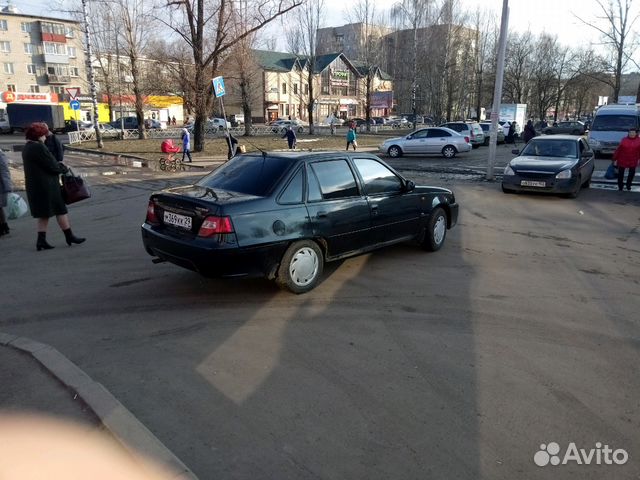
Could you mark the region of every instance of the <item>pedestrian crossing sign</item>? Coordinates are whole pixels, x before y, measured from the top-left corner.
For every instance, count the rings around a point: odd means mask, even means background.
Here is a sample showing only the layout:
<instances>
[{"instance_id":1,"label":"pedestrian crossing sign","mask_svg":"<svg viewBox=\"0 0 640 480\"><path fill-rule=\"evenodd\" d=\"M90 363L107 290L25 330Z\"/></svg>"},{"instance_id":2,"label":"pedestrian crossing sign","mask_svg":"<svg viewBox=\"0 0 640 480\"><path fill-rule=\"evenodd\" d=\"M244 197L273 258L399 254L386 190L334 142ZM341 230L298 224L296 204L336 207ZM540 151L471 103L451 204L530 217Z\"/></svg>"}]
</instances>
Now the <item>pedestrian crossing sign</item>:
<instances>
[{"instance_id":1,"label":"pedestrian crossing sign","mask_svg":"<svg viewBox=\"0 0 640 480\"><path fill-rule=\"evenodd\" d=\"M212 79L214 92L216 97L221 97L225 95L225 90L224 81L222 76L219 76Z\"/></svg>"}]
</instances>

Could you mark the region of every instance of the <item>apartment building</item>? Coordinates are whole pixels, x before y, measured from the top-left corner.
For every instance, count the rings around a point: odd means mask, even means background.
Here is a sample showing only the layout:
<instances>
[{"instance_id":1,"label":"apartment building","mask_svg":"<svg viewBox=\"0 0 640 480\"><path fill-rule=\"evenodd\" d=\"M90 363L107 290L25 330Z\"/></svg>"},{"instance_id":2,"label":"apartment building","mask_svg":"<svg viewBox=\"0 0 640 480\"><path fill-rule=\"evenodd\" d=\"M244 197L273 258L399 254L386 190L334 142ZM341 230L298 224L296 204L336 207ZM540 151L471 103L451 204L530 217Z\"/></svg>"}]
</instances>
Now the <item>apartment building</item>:
<instances>
[{"instance_id":1,"label":"apartment building","mask_svg":"<svg viewBox=\"0 0 640 480\"><path fill-rule=\"evenodd\" d=\"M0 90L2 94L0 105L0 115L4 112L7 102L38 103L58 103L68 99L66 93L66 88L77 87L82 92L88 92L86 70L81 25L77 21L23 14L9 4L0 10Z\"/></svg>"}]
</instances>

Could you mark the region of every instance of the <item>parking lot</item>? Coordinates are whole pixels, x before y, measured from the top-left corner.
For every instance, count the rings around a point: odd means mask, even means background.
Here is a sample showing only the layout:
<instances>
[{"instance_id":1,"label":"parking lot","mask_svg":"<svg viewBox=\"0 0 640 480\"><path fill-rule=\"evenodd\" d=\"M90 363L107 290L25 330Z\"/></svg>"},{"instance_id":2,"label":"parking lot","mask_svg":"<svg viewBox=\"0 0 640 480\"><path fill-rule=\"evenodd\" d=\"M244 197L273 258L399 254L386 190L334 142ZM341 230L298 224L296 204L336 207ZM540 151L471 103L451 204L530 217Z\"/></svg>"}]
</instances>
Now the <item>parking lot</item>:
<instances>
[{"instance_id":1,"label":"parking lot","mask_svg":"<svg viewBox=\"0 0 640 480\"><path fill-rule=\"evenodd\" d=\"M65 247L62 234L51 225L49 236L56 249L36 253L34 220L26 217L12 222L12 236L1 239L5 276L0 331L28 337L54 346L107 388L202 479L217 478L342 479L346 478L401 479L447 478L474 479L550 478L549 468L557 478L596 479L631 479L640 476L638 345L638 286L640 282L640 193L585 189L577 200L537 195L503 195L499 186L478 176L441 173L451 160L435 158L402 158L390 162L418 182L452 187L461 206L459 225L449 232L444 249L430 255L411 245L401 245L327 266L323 282L313 291L300 297L279 290L270 282L255 279L209 280L169 264L154 265L141 246L140 232L149 194L154 190L190 181L188 173L141 172L92 178L94 198L70 207L74 231L89 238L83 246ZM549 441L591 450L597 442L628 451L626 465L564 465L542 468L533 463L534 454ZM482 170L486 165L486 147L455 158L455 167ZM500 158L506 163L511 147L500 147Z\"/></svg>"}]
</instances>

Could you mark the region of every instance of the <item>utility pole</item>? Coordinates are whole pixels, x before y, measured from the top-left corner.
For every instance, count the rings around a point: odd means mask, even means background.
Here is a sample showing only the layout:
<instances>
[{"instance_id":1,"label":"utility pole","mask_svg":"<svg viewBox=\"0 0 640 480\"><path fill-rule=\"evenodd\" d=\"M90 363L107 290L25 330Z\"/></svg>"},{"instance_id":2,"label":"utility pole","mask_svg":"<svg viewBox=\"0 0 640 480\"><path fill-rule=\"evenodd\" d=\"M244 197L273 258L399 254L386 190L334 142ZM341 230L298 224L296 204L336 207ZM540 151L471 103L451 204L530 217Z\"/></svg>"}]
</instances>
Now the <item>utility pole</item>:
<instances>
[{"instance_id":1,"label":"utility pole","mask_svg":"<svg viewBox=\"0 0 640 480\"><path fill-rule=\"evenodd\" d=\"M497 62L493 104L491 114L491 125L490 134L489 153L486 177L487 180L494 180L494 167L496 154L497 140L497 132L502 93L506 47L508 32L508 19L509 13L508 0L503 0L502 15L498 49L498 58Z\"/></svg>"},{"instance_id":2,"label":"utility pole","mask_svg":"<svg viewBox=\"0 0 640 480\"><path fill-rule=\"evenodd\" d=\"M117 68L118 82L119 104L120 122L122 139L124 139L124 125L122 105L122 98L121 75L121 70L119 50L119 30L116 25L116 37L115 35L116 47Z\"/></svg>"},{"instance_id":3,"label":"utility pole","mask_svg":"<svg viewBox=\"0 0 640 480\"><path fill-rule=\"evenodd\" d=\"M101 132L99 128L98 113L97 96L94 71L93 66L93 55L86 5L86 0L82 0L82 7L85 32L85 39L87 47L87 66L89 73L89 79L93 108L93 122L98 148L100 149L104 148Z\"/></svg>"}]
</instances>

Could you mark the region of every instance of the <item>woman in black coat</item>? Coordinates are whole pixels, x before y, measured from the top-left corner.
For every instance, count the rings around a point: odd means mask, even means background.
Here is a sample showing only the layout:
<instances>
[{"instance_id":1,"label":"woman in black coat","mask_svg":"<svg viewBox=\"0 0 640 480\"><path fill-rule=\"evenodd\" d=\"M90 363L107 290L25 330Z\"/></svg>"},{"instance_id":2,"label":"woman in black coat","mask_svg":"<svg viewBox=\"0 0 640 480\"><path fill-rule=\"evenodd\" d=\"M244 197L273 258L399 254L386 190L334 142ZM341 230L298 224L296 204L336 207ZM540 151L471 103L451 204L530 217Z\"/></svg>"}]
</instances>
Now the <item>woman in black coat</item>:
<instances>
[{"instance_id":1,"label":"woman in black coat","mask_svg":"<svg viewBox=\"0 0 640 480\"><path fill-rule=\"evenodd\" d=\"M524 129L523 137L524 143L528 143L529 141L530 140L536 136L536 132L532 122L532 120L529 120L525 126Z\"/></svg>"},{"instance_id":2,"label":"woman in black coat","mask_svg":"<svg viewBox=\"0 0 640 480\"><path fill-rule=\"evenodd\" d=\"M63 231L68 245L82 243L86 239L76 237L71 230L67 213L67 209L63 199L60 187L60 174L68 172L68 168L63 164L57 161L44 144L48 130L47 126L41 123L34 123L26 131L27 142L22 152L27 197L32 217L37 218L37 227L38 235L36 247L37 251L55 248L46 242L46 233L50 216L55 216L60 227Z\"/></svg>"}]
</instances>

